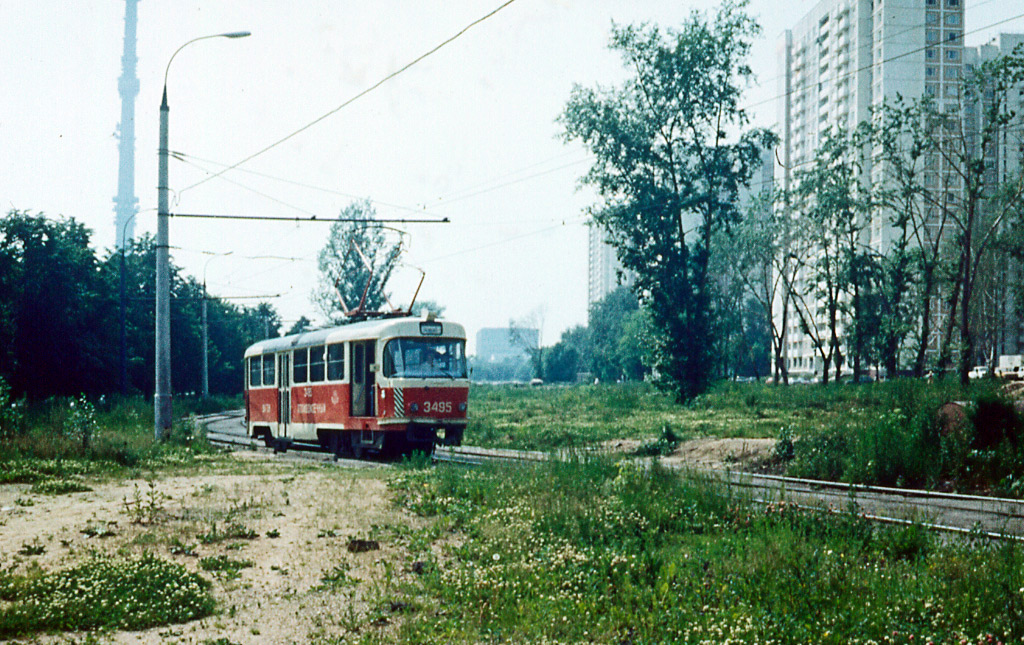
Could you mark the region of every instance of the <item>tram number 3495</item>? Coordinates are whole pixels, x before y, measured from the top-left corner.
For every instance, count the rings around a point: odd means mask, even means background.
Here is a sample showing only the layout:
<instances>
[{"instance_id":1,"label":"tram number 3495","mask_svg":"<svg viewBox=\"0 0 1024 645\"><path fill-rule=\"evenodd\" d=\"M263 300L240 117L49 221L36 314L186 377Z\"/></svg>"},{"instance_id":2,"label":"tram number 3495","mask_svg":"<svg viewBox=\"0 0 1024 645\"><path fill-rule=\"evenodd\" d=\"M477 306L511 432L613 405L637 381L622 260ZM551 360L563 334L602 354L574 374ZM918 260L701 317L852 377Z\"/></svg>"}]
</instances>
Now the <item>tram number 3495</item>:
<instances>
[{"instance_id":1,"label":"tram number 3495","mask_svg":"<svg viewBox=\"0 0 1024 645\"><path fill-rule=\"evenodd\" d=\"M445 414L450 414L452 411L452 402L449 401L428 402L423 403L423 409L424 413Z\"/></svg>"}]
</instances>

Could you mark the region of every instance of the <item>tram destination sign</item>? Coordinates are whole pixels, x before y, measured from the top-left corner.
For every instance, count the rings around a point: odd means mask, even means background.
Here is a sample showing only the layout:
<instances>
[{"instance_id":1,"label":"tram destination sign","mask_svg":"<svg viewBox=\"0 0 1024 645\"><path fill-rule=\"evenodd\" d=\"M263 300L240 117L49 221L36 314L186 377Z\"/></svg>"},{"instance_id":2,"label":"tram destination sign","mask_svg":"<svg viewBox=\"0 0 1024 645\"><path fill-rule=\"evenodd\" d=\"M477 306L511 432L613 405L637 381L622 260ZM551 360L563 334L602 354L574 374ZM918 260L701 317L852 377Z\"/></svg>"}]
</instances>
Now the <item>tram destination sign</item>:
<instances>
[{"instance_id":1,"label":"tram destination sign","mask_svg":"<svg viewBox=\"0 0 1024 645\"><path fill-rule=\"evenodd\" d=\"M428 336L441 336L443 333L443 325L439 322L420 322L419 327L421 335Z\"/></svg>"}]
</instances>

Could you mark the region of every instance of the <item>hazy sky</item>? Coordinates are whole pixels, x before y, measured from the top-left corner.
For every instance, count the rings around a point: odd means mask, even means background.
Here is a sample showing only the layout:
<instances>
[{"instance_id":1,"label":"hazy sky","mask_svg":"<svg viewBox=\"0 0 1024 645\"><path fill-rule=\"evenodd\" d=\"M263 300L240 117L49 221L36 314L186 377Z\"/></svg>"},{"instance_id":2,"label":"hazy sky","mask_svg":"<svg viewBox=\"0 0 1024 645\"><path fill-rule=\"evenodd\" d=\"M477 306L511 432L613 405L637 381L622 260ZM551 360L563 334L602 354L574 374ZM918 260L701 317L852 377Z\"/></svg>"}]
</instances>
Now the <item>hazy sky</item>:
<instances>
[{"instance_id":1,"label":"hazy sky","mask_svg":"<svg viewBox=\"0 0 1024 645\"><path fill-rule=\"evenodd\" d=\"M169 73L170 149L189 156L171 162L172 212L330 218L356 198L374 199L379 217L449 217L451 224L407 225L405 264L427 271L421 295L447 306L446 316L464 323L470 333L532 314L543 321L543 343L552 344L565 328L586 322L587 250L584 210L595 198L577 182L588 167L584 150L561 143L556 120L574 83L613 85L625 75L618 57L606 49L611 22L678 26L692 10L718 6L706 0L519 0L396 78L286 142L221 177L192 187L209 173L235 163L331 111L500 5L502 0L250 1L140 0L138 30L140 92L136 105L136 234L155 232L158 114L163 73L174 49L197 36L248 29L254 35L240 40L215 39L192 44L176 57ZM74 217L92 229L96 248L111 248L115 239L113 199L117 191L117 139L124 3L118 0L0 0L0 207ZM229 297L268 296L289 324L300 316L321 318L309 299L317 276L315 260L329 225L172 219L172 261L208 284L212 294ZM749 8L765 27L751 61L760 85L749 89L748 104L762 103L776 95L776 38L815 4L809 0L753 0ZM1024 18L990 30L971 32L1024 11L1021 0L967 0L967 44L979 44L1000 31L1024 31ZM405 267L394 276L390 290L397 302L409 301L421 274ZM776 108L770 101L754 109L757 124L771 125Z\"/></svg>"}]
</instances>

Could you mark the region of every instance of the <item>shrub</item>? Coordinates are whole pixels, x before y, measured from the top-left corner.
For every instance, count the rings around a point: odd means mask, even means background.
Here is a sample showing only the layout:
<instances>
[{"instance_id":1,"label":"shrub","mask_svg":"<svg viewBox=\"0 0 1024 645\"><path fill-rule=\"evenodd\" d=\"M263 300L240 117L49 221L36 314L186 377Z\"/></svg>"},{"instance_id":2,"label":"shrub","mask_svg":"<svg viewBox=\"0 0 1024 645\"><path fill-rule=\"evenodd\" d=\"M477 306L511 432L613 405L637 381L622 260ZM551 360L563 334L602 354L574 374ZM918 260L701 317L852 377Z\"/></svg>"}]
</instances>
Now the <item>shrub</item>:
<instances>
[{"instance_id":1,"label":"shrub","mask_svg":"<svg viewBox=\"0 0 1024 645\"><path fill-rule=\"evenodd\" d=\"M231 539L247 539L251 540L259 537L256 531L236 522L232 522L222 529L219 529L216 523L212 524L211 529L208 533L202 534L197 537L202 544L210 544Z\"/></svg>"},{"instance_id":2,"label":"shrub","mask_svg":"<svg viewBox=\"0 0 1024 645\"><path fill-rule=\"evenodd\" d=\"M23 432L24 426L23 402L12 399L10 387L4 378L0 375L0 444Z\"/></svg>"},{"instance_id":3,"label":"shrub","mask_svg":"<svg viewBox=\"0 0 1024 645\"><path fill-rule=\"evenodd\" d=\"M162 560L152 555L145 555L137 559L125 559L103 556L95 556L83 563L63 571L22 576L0 571L0 616L0 636L15 636L32 632L53 630L72 631L106 628L137 630L156 626L183 622L210 615L215 607L209 582L180 565Z\"/></svg>"},{"instance_id":4,"label":"shrub","mask_svg":"<svg viewBox=\"0 0 1024 645\"><path fill-rule=\"evenodd\" d=\"M795 456L795 449L793 439L793 434L790 428L786 427L781 429L777 440L773 449L773 459L777 462L787 462L792 460Z\"/></svg>"},{"instance_id":5,"label":"shrub","mask_svg":"<svg viewBox=\"0 0 1024 645\"><path fill-rule=\"evenodd\" d=\"M670 426L666 424L662 429L661 435L656 441L644 443L636 449L635 454L639 456L666 456L672 454L678 446L681 440L676 434Z\"/></svg>"},{"instance_id":6,"label":"shrub","mask_svg":"<svg viewBox=\"0 0 1024 645\"><path fill-rule=\"evenodd\" d=\"M836 430L809 437L801 437L793 443L794 458L786 472L792 476L841 481L845 471L845 463L850 452L849 431Z\"/></svg>"},{"instance_id":7,"label":"shrub","mask_svg":"<svg viewBox=\"0 0 1024 645\"><path fill-rule=\"evenodd\" d=\"M941 464L937 430L932 415L922 415L912 418L903 411L898 409L881 416L877 422L869 424L857 433L848 463L847 479L853 482L889 486L922 486L926 483L937 480Z\"/></svg>"},{"instance_id":8,"label":"shrub","mask_svg":"<svg viewBox=\"0 0 1024 645\"><path fill-rule=\"evenodd\" d=\"M992 449L1007 441L1014 446L1018 445L1024 424L1015 409L1012 403L995 394L985 394L976 401L969 415L973 428L973 447L982 450Z\"/></svg>"},{"instance_id":9,"label":"shrub","mask_svg":"<svg viewBox=\"0 0 1024 645\"><path fill-rule=\"evenodd\" d=\"M64 436L74 441L81 442L83 452L88 450L91 439L96 429L97 424L95 406L82 394L70 399L67 404L67 411L64 418L63 429Z\"/></svg>"},{"instance_id":10,"label":"shrub","mask_svg":"<svg viewBox=\"0 0 1024 645\"><path fill-rule=\"evenodd\" d=\"M241 569L252 567L254 563L248 560L236 560L224 555L217 555L208 557L201 558L199 564L204 571L222 575L228 579L234 579L239 576Z\"/></svg>"}]
</instances>

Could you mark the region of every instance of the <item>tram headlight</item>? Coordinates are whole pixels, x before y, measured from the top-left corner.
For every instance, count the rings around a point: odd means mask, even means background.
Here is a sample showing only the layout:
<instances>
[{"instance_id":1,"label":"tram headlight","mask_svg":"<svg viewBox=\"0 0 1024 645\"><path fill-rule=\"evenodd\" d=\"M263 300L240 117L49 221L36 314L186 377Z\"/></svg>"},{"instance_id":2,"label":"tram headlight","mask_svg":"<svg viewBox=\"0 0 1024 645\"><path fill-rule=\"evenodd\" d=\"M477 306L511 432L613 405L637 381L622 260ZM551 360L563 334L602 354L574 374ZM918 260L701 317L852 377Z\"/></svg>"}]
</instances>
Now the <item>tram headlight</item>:
<instances>
[{"instance_id":1,"label":"tram headlight","mask_svg":"<svg viewBox=\"0 0 1024 645\"><path fill-rule=\"evenodd\" d=\"M411 403L410 406L410 411L414 413L418 412L419 410L419 404L417 403Z\"/></svg>"},{"instance_id":2,"label":"tram headlight","mask_svg":"<svg viewBox=\"0 0 1024 645\"><path fill-rule=\"evenodd\" d=\"M459 403L458 408L460 412L465 412L467 409L467 404L466 402L463 402Z\"/></svg>"}]
</instances>

